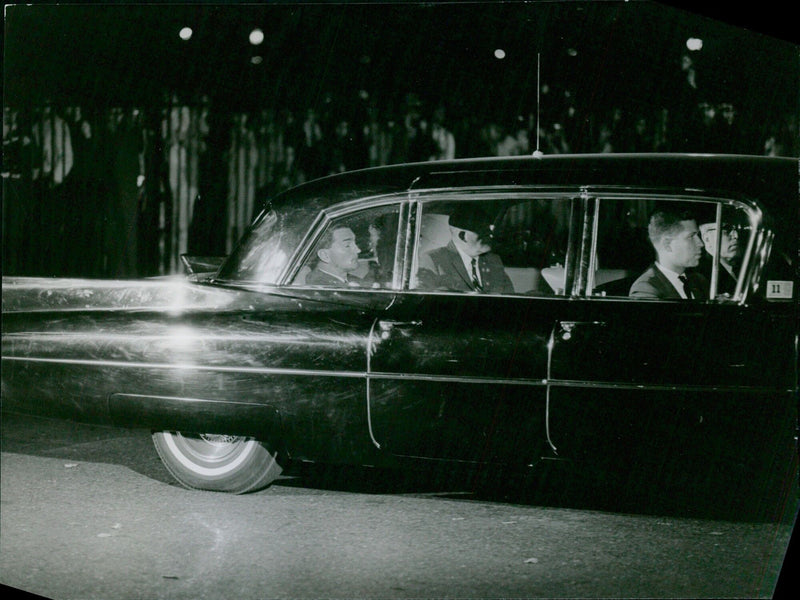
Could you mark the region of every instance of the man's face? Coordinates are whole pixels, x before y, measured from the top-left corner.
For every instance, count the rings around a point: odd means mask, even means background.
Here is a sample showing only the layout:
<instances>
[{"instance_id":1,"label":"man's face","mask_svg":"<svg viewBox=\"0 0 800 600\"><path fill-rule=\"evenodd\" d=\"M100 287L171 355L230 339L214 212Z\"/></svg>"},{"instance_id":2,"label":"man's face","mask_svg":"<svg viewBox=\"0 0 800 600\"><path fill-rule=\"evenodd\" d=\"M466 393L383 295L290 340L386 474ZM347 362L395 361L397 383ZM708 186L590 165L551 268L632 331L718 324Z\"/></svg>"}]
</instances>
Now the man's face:
<instances>
[{"instance_id":1,"label":"man's face","mask_svg":"<svg viewBox=\"0 0 800 600\"><path fill-rule=\"evenodd\" d=\"M733 260L739 255L740 248L738 231L723 224L720 251L720 259L728 261ZM703 241L707 252L713 256L716 252L717 234L716 225L704 228L703 237Z\"/></svg>"},{"instance_id":2,"label":"man's face","mask_svg":"<svg viewBox=\"0 0 800 600\"><path fill-rule=\"evenodd\" d=\"M471 257L476 257L488 252L492 249L487 237L472 231L454 228L456 236L458 240L457 244L464 253Z\"/></svg>"},{"instance_id":3,"label":"man's face","mask_svg":"<svg viewBox=\"0 0 800 600\"><path fill-rule=\"evenodd\" d=\"M679 232L671 236L665 243L669 258L673 267L686 268L696 267L699 263L702 254L703 244L697 224L694 220L686 220L680 222L681 228Z\"/></svg>"},{"instance_id":4,"label":"man's face","mask_svg":"<svg viewBox=\"0 0 800 600\"><path fill-rule=\"evenodd\" d=\"M320 250L320 258L337 269L346 273L354 271L358 268L358 256L360 251L356 243L355 235L351 229L347 228L338 228L333 231L333 240L329 248Z\"/></svg>"}]
</instances>

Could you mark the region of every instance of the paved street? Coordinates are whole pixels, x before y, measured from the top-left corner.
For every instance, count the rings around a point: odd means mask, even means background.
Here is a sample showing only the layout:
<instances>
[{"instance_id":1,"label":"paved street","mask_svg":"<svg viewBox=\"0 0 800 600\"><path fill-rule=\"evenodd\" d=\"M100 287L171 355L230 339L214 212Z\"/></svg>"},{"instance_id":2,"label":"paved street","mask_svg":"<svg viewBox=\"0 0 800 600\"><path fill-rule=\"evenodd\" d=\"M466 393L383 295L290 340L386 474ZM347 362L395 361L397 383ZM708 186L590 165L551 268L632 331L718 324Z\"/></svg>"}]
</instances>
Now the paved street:
<instances>
[{"instance_id":1,"label":"paved street","mask_svg":"<svg viewBox=\"0 0 800 600\"><path fill-rule=\"evenodd\" d=\"M360 598L501 597L771 597L790 537L792 510L783 523L740 522L669 515L624 513L570 506L563 507L480 497L453 490L430 491L418 486L391 486L389 491L376 491L365 473L326 479L322 476L287 477L263 492L242 496L190 491L174 485L160 464L146 432L84 426L4 415L2 425L2 476L0 524L0 583L49 598L105 600L356 597Z\"/></svg>"}]
</instances>

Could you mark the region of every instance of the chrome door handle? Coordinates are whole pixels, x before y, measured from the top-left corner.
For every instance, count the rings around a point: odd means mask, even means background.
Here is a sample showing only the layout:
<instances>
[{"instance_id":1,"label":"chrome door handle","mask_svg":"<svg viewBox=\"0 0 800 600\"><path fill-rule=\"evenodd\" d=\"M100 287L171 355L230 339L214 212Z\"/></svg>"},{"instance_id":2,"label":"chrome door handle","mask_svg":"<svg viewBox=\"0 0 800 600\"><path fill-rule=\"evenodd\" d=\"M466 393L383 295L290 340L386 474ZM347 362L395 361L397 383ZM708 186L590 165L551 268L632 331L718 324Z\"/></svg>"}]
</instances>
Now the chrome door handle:
<instances>
[{"instance_id":1,"label":"chrome door handle","mask_svg":"<svg viewBox=\"0 0 800 600\"><path fill-rule=\"evenodd\" d=\"M395 327L415 327L421 325L423 321L402 321L384 320L380 320L378 324L381 331L386 331L390 330Z\"/></svg>"},{"instance_id":2,"label":"chrome door handle","mask_svg":"<svg viewBox=\"0 0 800 600\"><path fill-rule=\"evenodd\" d=\"M378 323L378 327L380 331L380 335L381 339L388 339L391 331L396 327L403 328L409 328L421 326L422 321L413 320L409 321L380 320Z\"/></svg>"},{"instance_id":3,"label":"chrome door handle","mask_svg":"<svg viewBox=\"0 0 800 600\"><path fill-rule=\"evenodd\" d=\"M572 333L576 326L584 326L605 327L607 323L600 321L558 321L559 329L558 334L563 341L567 341L572 337Z\"/></svg>"}]
</instances>

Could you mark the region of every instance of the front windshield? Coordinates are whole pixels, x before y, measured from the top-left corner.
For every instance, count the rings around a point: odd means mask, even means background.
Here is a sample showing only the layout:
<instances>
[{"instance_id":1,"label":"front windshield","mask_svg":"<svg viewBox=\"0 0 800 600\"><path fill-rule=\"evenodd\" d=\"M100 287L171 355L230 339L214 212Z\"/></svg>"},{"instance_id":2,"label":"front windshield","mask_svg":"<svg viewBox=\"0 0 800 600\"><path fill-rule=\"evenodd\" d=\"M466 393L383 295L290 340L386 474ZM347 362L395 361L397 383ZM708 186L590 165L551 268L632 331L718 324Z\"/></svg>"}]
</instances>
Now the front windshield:
<instances>
[{"instance_id":1,"label":"front windshield","mask_svg":"<svg viewBox=\"0 0 800 600\"><path fill-rule=\"evenodd\" d=\"M218 279L265 284L276 284L288 261L306 229L303 225L307 219L298 219L299 215L273 209L268 209L261 213L241 241L233 253L225 262L219 272Z\"/></svg>"}]
</instances>

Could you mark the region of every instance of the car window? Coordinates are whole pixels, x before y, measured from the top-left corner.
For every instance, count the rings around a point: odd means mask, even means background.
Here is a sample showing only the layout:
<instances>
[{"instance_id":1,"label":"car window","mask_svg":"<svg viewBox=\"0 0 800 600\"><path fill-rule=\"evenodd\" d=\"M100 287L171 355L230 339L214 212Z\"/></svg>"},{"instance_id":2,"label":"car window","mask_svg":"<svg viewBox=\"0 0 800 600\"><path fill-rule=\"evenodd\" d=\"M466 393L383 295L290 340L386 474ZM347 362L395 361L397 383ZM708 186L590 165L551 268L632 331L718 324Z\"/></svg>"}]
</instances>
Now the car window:
<instances>
[{"instance_id":1,"label":"car window","mask_svg":"<svg viewBox=\"0 0 800 600\"><path fill-rule=\"evenodd\" d=\"M331 288L347 287L354 289L391 289L395 287L395 270L398 239L399 205L392 205L373 208L331 219L316 238L290 285L295 286Z\"/></svg>"},{"instance_id":2,"label":"car window","mask_svg":"<svg viewBox=\"0 0 800 600\"><path fill-rule=\"evenodd\" d=\"M594 296L624 297L636 300L676 300L681 298L679 286L683 287L683 294L694 300L707 300L712 294L717 298L733 298L740 278L744 255L750 241L751 231L751 215L744 207L707 201L692 202L648 199L601 199L599 203L597 238L593 259L594 271L590 293Z\"/></svg>"},{"instance_id":3,"label":"car window","mask_svg":"<svg viewBox=\"0 0 800 600\"><path fill-rule=\"evenodd\" d=\"M219 275L219 279L244 282L267 283L276 283L290 256L291 251L297 242L302 225L292 214L275 210L266 210L260 214L229 258L222 265Z\"/></svg>"},{"instance_id":4,"label":"car window","mask_svg":"<svg viewBox=\"0 0 800 600\"><path fill-rule=\"evenodd\" d=\"M421 206L415 260L412 270L411 289L442 292L546 295L563 294L564 266L568 233L570 199L566 197L552 198L513 198L461 199L423 202Z\"/></svg>"}]
</instances>

